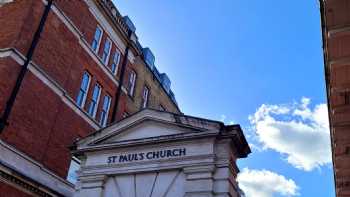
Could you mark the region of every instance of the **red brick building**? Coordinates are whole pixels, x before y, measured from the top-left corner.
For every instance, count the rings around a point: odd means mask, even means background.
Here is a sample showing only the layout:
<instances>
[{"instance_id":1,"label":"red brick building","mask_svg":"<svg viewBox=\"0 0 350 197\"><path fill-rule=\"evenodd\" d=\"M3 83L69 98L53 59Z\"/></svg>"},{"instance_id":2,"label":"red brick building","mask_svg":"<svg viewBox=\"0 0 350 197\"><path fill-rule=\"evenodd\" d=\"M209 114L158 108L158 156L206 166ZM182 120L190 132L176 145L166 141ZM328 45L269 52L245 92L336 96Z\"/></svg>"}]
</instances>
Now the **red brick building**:
<instances>
[{"instance_id":1,"label":"red brick building","mask_svg":"<svg viewBox=\"0 0 350 197\"><path fill-rule=\"evenodd\" d=\"M327 91L330 124L333 156L333 161L335 181L336 193L338 197L350 197L350 0L320 0L321 15L322 21L323 43L324 55L325 75Z\"/></svg>"},{"instance_id":2,"label":"red brick building","mask_svg":"<svg viewBox=\"0 0 350 197\"><path fill-rule=\"evenodd\" d=\"M154 56L150 50L141 46L135 33L135 27L127 16L123 18L110 0L96 1L92 0L80 1L70 1L54 0L51 5L48 0L9 0L0 3L0 119L4 126L0 131L0 196L72 196L74 185L66 180L71 160L69 147L76 140L104 127L112 122L117 121L146 107L181 114L170 87L170 81L165 73L159 73L154 64ZM13 104L9 101L12 95L16 95ZM21 72L25 73L21 82ZM47 17L43 16L46 9ZM10 110L8 117L4 116ZM35 46L35 39L39 40ZM19 88L17 92L16 84Z\"/></svg>"}]
</instances>

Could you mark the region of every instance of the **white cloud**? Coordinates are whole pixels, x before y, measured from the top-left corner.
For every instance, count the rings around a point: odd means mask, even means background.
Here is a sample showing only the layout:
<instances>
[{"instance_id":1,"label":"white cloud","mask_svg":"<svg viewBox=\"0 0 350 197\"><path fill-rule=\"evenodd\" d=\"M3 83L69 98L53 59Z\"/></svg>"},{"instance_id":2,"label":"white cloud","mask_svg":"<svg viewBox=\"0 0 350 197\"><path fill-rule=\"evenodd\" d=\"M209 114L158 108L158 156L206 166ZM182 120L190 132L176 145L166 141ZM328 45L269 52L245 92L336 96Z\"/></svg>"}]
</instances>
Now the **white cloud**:
<instances>
[{"instance_id":1,"label":"white cloud","mask_svg":"<svg viewBox=\"0 0 350 197\"><path fill-rule=\"evenodd\" d=\"M223 122L226 120L226 115L222 114L220 117L220 121Z\"/></svg>"},{"instance_id":2,"label":"white cloud","mask_svg":"<svg viewBox=\"0 0 350 197\"><path fill-rule=\"evenodd\" d=\"M327 104L322 104L316 105L313 109L309 107L311 101L307 98L302 98L301 101L290 105L269 105L263 104L249 119L255 131L257 140L262 144L264 149L271 149L283 154L286 158L287 162L291 164L295 167L306 171L310 171L321 166L331 163L331 147L330 142Z\"/></svg>"},{"instance_id":3,"label":"white cloud","mask_svg":"<svg viewBox=\"0 0 350 197\"><path fill-rule=\"evenodd\" d=\"M220 121L225 123L226 124L232 125L235 124L235 121L231 119L232 120L227 119L227 116L223 114L221 115L220 116Z\"/></svg>"},{"instance_id":4,"label":"white cloud","mask_svg":"<svg viewBox=\"0 0 350 197\"><path fill-rule=\"evenodd\" d=\"M295 196L299 195L298 192L298 187L292 179L287 179L283 176L271 171L265 170L251 170L247 168L244 168L243 171L238 174L237 180L239 183L240 188L244 191L246 197L273 197L274 195L285 196Z\"/></svg>"}]
</instances>

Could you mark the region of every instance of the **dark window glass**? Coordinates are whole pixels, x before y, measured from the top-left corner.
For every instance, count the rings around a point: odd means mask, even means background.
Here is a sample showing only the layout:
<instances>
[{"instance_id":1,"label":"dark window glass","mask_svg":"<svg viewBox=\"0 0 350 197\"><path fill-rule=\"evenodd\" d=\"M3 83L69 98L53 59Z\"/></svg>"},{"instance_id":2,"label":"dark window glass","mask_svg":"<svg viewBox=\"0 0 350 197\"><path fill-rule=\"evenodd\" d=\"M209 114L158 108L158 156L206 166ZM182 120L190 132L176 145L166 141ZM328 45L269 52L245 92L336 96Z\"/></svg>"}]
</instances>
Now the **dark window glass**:
<instances>
[{"instance_id":1,"label":"dark window glass","mask_svg":"<svg viewBox=\"0 0 350 197\"><path fill-rule=\"evenodd\" d=\"M76 102L78 103L76 104L82 108L84 106L87 94L90 81L90 75L86 72L84 72L82 79L81 85L79 91Z\"/></svg>"}]
</instances>

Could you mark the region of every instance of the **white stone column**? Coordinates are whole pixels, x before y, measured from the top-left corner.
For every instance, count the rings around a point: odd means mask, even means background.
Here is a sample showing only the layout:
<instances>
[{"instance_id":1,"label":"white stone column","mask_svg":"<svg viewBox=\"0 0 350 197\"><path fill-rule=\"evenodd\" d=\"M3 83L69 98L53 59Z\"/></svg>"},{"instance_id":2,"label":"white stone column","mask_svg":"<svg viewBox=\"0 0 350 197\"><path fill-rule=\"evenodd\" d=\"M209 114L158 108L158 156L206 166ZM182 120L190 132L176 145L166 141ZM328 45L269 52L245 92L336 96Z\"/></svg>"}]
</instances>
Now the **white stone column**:
<instances>
[{"instance_id":1,"label":"white stone column","mask_svg":"<svg viewBox=\"0 0 350 197\"><path fill-rule=\"evenodd\" d=\"M104 182L106 181L107 176L105 175L97 175L95 176L85 176L80 177L79 184L79 190L76 195L75 197L102 197L103 191Z\"/></svg>"},{"instance_id":2,"label":"white stone column","mask_svg":"<svg viewBox=\"0 0 350 197\"><path fill-rule=\"evenodd\" d=\"M234 177L232 172L229 167L218 167L220 168L216 168L216 170L213 176L214 182L213 190L215 195L215 197L238 197L239 195L237 191L238 185Z\"/></svg>"},{"instance_id":3,"label":"white stone column","mask_svg":"<svg viewBox=\"0 0 350 197\"><path fill-rule=\"evenodd\" d=\"M199 166L184 168L184 172L186 176L185 193L185 197L213 197L213 173L215 169L216 168L212 165L207 165L209 166Z\"/></svg>"}]
</instances>

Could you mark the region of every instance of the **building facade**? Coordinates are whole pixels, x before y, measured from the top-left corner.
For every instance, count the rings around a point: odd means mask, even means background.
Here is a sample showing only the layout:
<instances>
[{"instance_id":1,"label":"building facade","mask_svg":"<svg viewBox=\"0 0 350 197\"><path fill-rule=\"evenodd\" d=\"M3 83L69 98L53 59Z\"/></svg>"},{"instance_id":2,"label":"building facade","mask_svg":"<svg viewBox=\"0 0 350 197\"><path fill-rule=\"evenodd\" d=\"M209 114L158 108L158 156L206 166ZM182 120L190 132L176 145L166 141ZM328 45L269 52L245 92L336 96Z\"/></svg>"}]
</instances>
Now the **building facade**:
<instances>
[{"instance_id":1,"label":"building facade","mask_svg":"<svg viewBox=\"0 0 350 197\"><path fill-rule=\"evenodd\" d=\"M239 170L235 162L239 159L247 157L250 152L249 146L239 125L226 125L222 122L160 111L145 109L117 123L96 132L92 135L77 141L72 153L81 160L82 165L78 172L79 175L75 197L133 197L137 196L152 197L241 197L241 191L236 180Z\"/></svg>"},{"instance_id":2,"label":"building facade","mask_svg":"<svg viewBox=\"0 0 350 197\"><path fill-rule=\"evenodd\" d=\"M332 146L332 152L333 162L336 193L338 197L350 197L350 2L347 0L320 0L321 15L323 38L324 64L329 113L330 127Z\"/></svg>"},{"instance_id":3,"label":"building facade","mask_svg":"<svg viewBox=\"0 0 350 197\"><path fill-rule=\"evenodd\" d=\"M0 3L0 121L1 125L0 142L0 196L5 193L9 196L72 196L74 185L66 180L69 169L73 164L69 148L75 141L126 117L144 108L150 108L167 111L177 114L181 113L171 89L171 83L167 75L158 71L155 65L155 59L150 49L141 45L138 40L135 27L129 18L120 14L114 4L109 0L96 1L92 0L73 1L45 0L7 0Z\"/></svg>"}]
</instances>

